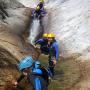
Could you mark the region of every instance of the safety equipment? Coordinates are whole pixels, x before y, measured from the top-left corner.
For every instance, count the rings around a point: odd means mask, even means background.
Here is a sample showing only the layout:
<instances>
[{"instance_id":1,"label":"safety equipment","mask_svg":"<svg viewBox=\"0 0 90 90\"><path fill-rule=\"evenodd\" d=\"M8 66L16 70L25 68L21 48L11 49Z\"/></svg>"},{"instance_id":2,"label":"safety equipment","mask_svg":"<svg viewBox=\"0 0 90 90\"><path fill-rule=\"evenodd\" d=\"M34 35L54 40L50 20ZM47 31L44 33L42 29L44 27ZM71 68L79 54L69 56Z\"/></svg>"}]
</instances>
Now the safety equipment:
<instances>
[{"instance_id":1,"label":"safety equipment","mask_svg":"<svg viewBox=\"0 0 90 90\"><path fill-rule=\"evenodd\" d=\"M50 38L54 38L56 36L52 33L49 33L47 37Z\"/></svg>"},{"instance_id":2,"label":"safety equipment","mask_svg":"<svg viewBox=\"0 0 90 90\"><path fill-rule=\"evenodd\" d=\"M33 60L31 56L28 56L26 57L22 60L21 61L18 65L20 71L23 71L21 70L26 69L32 66L34 61Z\"/></svg>"},{"instance_id":3,"label":"safety equipment","mask_svg":"<svg viewBox=\"0 0 90 90\"><path fill-rule=\"evenodd\" d=\"M40 3L44 3L44 0L40 0Z\"/></svg>"},{"instance_id":4,"label":"safety equipment","mask_svg":"<svg viewBox=\"0 0 90 90\"><path fill-rule=\"evenodd\" d=\"M44 32L43 37L48 37L48 35L49 34L45 33Z\"/></svg>"},{"instance_id":5,"label":"safety equipment","mask_svg":"<svg viewBox=\"0 0 90 90\"><path fill-rule=\"evenodd\" d=\"M36 61L35 64L35 68L40 68L41 63L38 61Z\"/></svg>"},{"instance_id":6,"label":"safety equipment","mask_svg":"<svg viewBox=\"0 0 90 90\"><path fill-rule=\"evenodd\" d=\"M40 6L38 6L37 5L36 10L39 10L40 8Z\"/></svg>"}]
</instances>

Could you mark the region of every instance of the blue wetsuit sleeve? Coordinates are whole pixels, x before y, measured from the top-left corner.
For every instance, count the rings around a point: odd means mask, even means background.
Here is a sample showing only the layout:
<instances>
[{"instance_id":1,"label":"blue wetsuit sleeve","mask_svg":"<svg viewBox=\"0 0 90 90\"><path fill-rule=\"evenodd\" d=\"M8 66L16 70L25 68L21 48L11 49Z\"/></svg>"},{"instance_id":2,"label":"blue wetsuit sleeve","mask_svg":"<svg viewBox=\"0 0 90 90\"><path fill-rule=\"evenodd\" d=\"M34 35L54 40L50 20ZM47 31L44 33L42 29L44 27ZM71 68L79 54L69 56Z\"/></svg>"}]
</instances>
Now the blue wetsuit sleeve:
<instances>
[{"instance_id":1,"label":"blue wetsuit sleeve","mask_svg":"<svg viewBox=\"0 0 90 90\"><path fill-rule=\"evenodd\" d=\"M56 57L57 62L58 61L59 55L59 48L58 43L55 43L54 46L56 52L56 56L55 54Z\"/></svg>"},{"instance_id":2,"label":"blue wetsuit sleeve","mask_svg":"<svg viewBox=\"0 0 90 90\"><path fill-rule=\"evenodd\" d=\"M40 39L36 41L35 44L39 44L43 42L43 39Z\"/></svg>"},{"instance_id":3,"label":"blue wetsuit sleeve","mask_svg":"<svg viewBox=\"0 0 90 90\"><path fill-rule=\"evenodd\" d=\"M46 10L42 8L41 10L42 14L47 14Z\"/></svg>"},{"instance_id":4,"label":"blue wetsuit sleeve","mask_svg":"<svg viewBox=\"0 0 90 90\"><path fill-rule=\"evenodd\" d=\"M36 78L35 81L35 90L41 90L41 83L39 78Z\"/></svg>"}]
</instances>

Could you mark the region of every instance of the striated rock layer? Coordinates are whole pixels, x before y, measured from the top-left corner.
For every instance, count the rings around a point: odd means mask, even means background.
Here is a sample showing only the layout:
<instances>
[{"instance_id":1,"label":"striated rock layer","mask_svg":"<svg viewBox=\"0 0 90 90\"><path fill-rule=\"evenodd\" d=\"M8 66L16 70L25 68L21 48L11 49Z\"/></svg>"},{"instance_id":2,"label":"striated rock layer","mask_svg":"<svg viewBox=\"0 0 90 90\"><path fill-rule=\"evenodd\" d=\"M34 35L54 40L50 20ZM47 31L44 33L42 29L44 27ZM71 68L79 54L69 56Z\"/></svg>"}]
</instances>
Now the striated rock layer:
<instances>
[{"instance_id":1,"label":"striated rock layer","mask_svg":"<svg viewBox=\"0 0 90 90\"><path fill-rule=\"evenodd\" d=\"M34 48L29 44L26 41L26 37L28 36L27 34L27 30L29 26L31 20L30 17L31 13L31 9L29 8L24 7L22 4L15 0L0 0L0 6L3 2L3 8L2 6L3 10L5 10L8 14L8 16L5 16L5 19L2 19L2 15L0 12L0 86L1 86L0 89L0 90L2 89L3 90L3 86L7 83L8 82L10 82L18 77L19 73L17 69L17 64L21 59L27 55L29 55L33 53L34 52ZM1 13L5 14L4 12Z\"/></svg>"}]
</instances>

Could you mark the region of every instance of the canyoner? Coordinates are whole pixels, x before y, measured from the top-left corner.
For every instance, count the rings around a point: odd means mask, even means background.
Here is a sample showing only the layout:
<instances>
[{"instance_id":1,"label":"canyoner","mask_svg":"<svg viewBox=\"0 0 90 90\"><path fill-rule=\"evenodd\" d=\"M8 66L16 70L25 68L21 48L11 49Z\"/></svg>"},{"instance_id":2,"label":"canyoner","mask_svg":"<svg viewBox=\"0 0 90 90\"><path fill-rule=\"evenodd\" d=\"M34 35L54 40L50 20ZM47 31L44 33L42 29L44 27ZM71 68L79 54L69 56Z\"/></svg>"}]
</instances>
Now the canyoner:
<instances>
[{"instance_id":1,"label":"canyoner","mask_svg":"<svg viewBox=\"0 0 90 90\"><path fill-rule=\"evenodd\" d=\"M48 42L48 38L47 40L48 33L44 33L42 38L35 41L35 43L34 47L40 49L42 55L43 54L48 55L49 51Z\"/></svg>"},{"instance_id":2,"label":"canyoner","mask_svg":"<svg viewBox=\"0 0 90 90\"><path fill-rule=\"evenodd\" d=\"M46 10L44 8L44 1L42 0L40 0L39 4L37 5L35 9L32 10L32 19L36 19L40 20L40 24L41 23L42 19L45 15L46 14Z\"/></svg>"},{"instance_id":3,"label":"canyoner","mask_svg":"<svg viewBox=\"0 0 90 90\"><path fill-rule=\"evenodd\" d=\"M42 55L43 54L48 55L48 68L47 69L50 77L53 77L54 75L54 68L57 62L58 62L59 56L59 46L56 40L55 39L55 35L52 33L44 33L42 38L36 41L34 47L40 49Z\"/></svg>"},{"instance_id":4,"label":"canyoner","mask_svg":"<svg viewBox=\"0 0 90 90\"><path fill-rule=\"evenodd\" d=\"M32 23L31 23L29 31L30 33L28 39L29 42L33 45L34 45L34 43L37 39L41 38L41 34L42 35L44 31L43 27L44 29L43 22L43 18L46 14L46 10L44 8L44 4L43 6L44 1L42 0L40 0L39 4L37 5L35 9L32 10L32 14L31 15L32 19Z\"/></svg>"},{"instance_id":5,"label":"canyoner","mask_svg":"<svg viewBox=\"0 0 90 90\"><path fill-rule=\"evenodd\" d=\"M49 33L48 35L48 39L49 51L49 55L48 60L49 64L48 68L49 72L51 72L50 76L51 74L51 77L53 77L55 72L54 73L54 68L58 61L59 57L59 46L56 40L55 39L55 35L53 33Z\"/></svg>"},{"instance_id":6,"label":"canyoner","mask_svg":"<svg viewBox=\"0 0 90 90\"><path fill-rule=\"evenodd\" d=\"M17 78L17 79L14 83L14 84L18 89L19 84L22 79L24 79L24 77L27 77L28 82L32 85L33 89L34 90L48 90L49 81L48 77L49 79L48 72L43 66L42 68L42 66L40 62L41 61L35 60L35 57L33 56L28 56L26 57L20 61L19 65L18 63L18 68L20 72L21 70L21 74L19 78ZM20 87L19 88L21 90L25 90Z\"/></svg>"}]
</instances>

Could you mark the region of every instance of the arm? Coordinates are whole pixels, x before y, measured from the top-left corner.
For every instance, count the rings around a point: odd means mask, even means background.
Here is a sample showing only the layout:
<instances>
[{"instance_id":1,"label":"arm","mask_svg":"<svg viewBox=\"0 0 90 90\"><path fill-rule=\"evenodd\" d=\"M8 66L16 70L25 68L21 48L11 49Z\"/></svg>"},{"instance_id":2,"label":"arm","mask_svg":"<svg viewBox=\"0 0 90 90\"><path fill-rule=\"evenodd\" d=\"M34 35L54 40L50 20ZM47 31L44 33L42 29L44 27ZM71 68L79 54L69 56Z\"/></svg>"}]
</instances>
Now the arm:
<instances>
[{"instance_id":1,"label":"arm","mask_svg":"<svg viewBox=\"0 0 90 90\"><path fill-rule=\"evenodd\" d=\"M17 83L18 83L26 76L22 74L21 74L19 78L17 79Z\"/></svg>"},{"instance_id":2,"label":"arm","mask_svg":"<svg viewBox=\"0 0 90 90\"><path fill-rule=\"evenodd\" d=\"M11 83L13 84L17 87L19 82L25 77L22 73L19 78L16 78L18 79Z\"/></svg>"},{"instance_id":3,"label":"arm","mask_svg":"<svg viewBox=\"0 0 90 90\"><path fill-rule=\"evenodd\" d=\"M58 43L55 43L54 46L56 54L55 56L57 61L58 61L59 55L59 48Z\"/></svg>"},{"instance_id":4,"label":"arm","mask_svg":"<svg viewBox=\"0 0 90 90\"><path fill-rule=\"evenodd\" d=\"M35 43L36 44L34 45L39 44L43 42L43 39L40 39L36 41Z\"/></svg>"}]
</instances>

